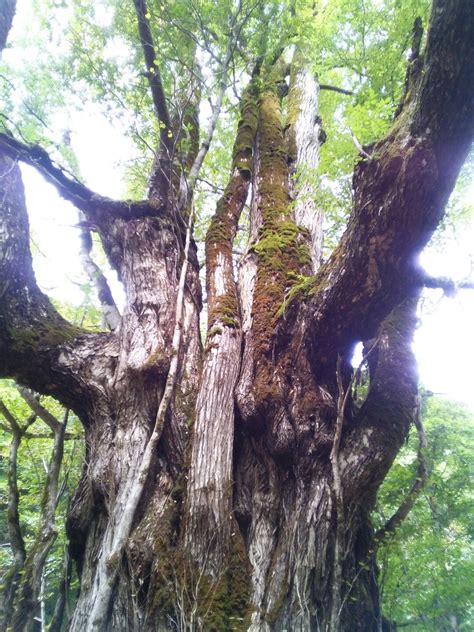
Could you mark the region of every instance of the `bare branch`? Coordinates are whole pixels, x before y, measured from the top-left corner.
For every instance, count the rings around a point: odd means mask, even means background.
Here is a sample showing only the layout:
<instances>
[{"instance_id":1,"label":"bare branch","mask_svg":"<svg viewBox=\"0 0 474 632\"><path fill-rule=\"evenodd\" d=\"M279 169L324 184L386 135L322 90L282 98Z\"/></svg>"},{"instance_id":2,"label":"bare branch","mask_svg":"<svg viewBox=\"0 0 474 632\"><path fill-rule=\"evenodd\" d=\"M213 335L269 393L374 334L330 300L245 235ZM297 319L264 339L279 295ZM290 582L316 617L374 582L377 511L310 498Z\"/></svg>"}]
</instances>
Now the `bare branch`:
<instances>
[{"instance_id":1,"label":"bare branch","mask_svg":"<svg viewBox=\"0 0 474 632\"><path fill-rule=\"evenodd\" d=\"M0 149L13 160L18 160L35 168L48 182L54 186L62 197L72 203L86 214L91 221L100 221L100 217L105 214L126 219L151 215L156 215L163 211L163 207L159 201L141 201L137 202L117 201L97 194L76 179L67 174L64 168L57 165L43 148L37 145L29 145L18 140L9 134L0 132Z\"/></svg>"},{"instance_id":2,"label":"bare branch","mask_svg":"<svg viewBox=\"0 0 474 632\"><path fill-rule=\"evenodd\" d=\"M326 84L319 84L320 91L321 90L333 91L341 94L346 95L353 96L354 92L349 90L334 86Z\"/></svg>"},{"instance_id":3,"label":"bare branch","mask_svg":"<svg viewBox=\"0 0 474 632\"><path fill-rule=\"evenodd\" d=\"M43 406L40 403L29 389L22 387L16 387L21 396L35 414L46 423L53 433L57 433L62 425L54 415L53 415Z\"/></svg>"},{"instance_id":4,"label":"bare branch","mask_svg":"<svg viewBox=\"0 0 474 632\"><path fill-rule=\"evenodd\" d=\"M377 547L388 535L393 535L411 510L428 479L428 467L425 457L425 453L427 446L427 441L421 417L421 399L418 395L414 413L413 420L419 439L417 455L418 463L415 478L410 490L395 512L382 528L378 530L375 536L375 542Z\"/></svg>"},{"instance_id":5,"label":"bare branch","mask_svg":"<svg viewBox=\"0 0 474 632\"><path fill-rule=\"evenodd\" d=\"M360 155L365 158L372 160L373 158L364 148L360 142L355 135L352 129L348 127L347 129L352 140Z\"/></svg>"},{"instance_id":6,"label":"bare branch","mask_svg":"<svg viewBox=\"0 0 474 632\"><path fill-rule=\"evenodd\" d=\"M134 0L134 3L137 17L139 34L144 54L145 61L147 69L146 74L149 84L156 115L161 124L160 127L160 139L162 146L170 150L171 146L169 132L171 128L171 123L167 105L160 72L157 62L157 58L150 26L149 18L149 14L145 0Z\"/></svg>"}]
</instances>

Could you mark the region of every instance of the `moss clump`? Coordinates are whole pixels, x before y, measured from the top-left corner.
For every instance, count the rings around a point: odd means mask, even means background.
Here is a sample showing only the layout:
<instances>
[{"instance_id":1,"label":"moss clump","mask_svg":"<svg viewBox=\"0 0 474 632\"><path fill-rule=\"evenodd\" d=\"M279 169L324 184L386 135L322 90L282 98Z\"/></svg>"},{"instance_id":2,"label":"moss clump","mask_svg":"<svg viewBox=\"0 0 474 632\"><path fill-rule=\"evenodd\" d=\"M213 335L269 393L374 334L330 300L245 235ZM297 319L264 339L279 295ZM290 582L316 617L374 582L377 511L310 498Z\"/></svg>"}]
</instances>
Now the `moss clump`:
<instances>
[{"instance_id":1,"label":"moss clump","mask_svg":"<svg viewBox=\"0 0 474 632\"><path fill-rule=\"evenodd\" d=\"M167 547L165 541L161 539L159 549L159 561L155 562L154 574L155 578L152 584L153 598L150 615L163 617L167 614L175 617L178 613L183 620L188 620L191 611L201 623L201 628L207 632L244 632L250 624L250 569L243 541L238 530L231 538L227 558L226 568L217 579L202 574L202 570L185 556L181 546Z\"/></svg>"},{"instance_id":2,"label":"moss clump","mask_svg":"<svg viewBox=\"0 0 474 632\"><path fill-rule=\"evenodd\" d=\"M283 119L281 108L281 83L284 78L286 70L285 65L278 62L262 88L259 115L259 154L260 160L258 198L258 209L262 222L258 241L253 248L259 259L258 272L254 295L253 314L255 331L260 351L265 352L270 349L273 335L286 296L294 284L295 276L304 274L308 270L311 260L307 239L307 231L298 226L292 217L293 213L292 202L289 193L289 179L288 150L282 123Z\"/></svg>"},{"instance_id":3,"label":"moss clump","mask_svg":"<svg viewBox=\"0 0 474 632\"><path fill-rule=\"evenodd\" d=\"M79 335L86 333L64 320L57 318L51 321L45 320L30 328L13 329L9 328L9 334L17 351L22 352L34 351L35 347L53 347L70 342Z\"/></svg>"},{"instance_id":4,"label":"moss clump","mask_svg":"<svg viewBox=\"0 0 474 632\"><path fill-rule=\"evenodd\" d=\"M298 274L294 275L294 282L286 293L282 304L276 313L276 317L279 318L284 315L286 309L295 301L299 299L303 300L313 295L316 291L318 284L316 277Z\"/></svg>"},{"instance_id":5,"label":"moss clump","mask_svg":"<svg viewBox=\"0 0 474 632\"><path fill-rule=\"evenodd\" d=\"M143 365L143 369L146 370L155 371L161 373L166 373L169 368L170 362L170 357L165 353L164 349L159 348L152 352Z\"/></svg>"},{"instance_id":6,"label":"moss clump","mask_svg":"<svg viewBox=\"0 0 474 632\"><path fill-rule=\"evenodd\" d=\"M207 333L207 338L209 339L213 337L215 335L221 335L223 332L222 328L221 328L217 326L213 326Z\"/></svg>"},{"instance_id":7,"label":"moss clump","mask_svg":"<svg viewBox=\"0 0 474 632\"><path fill-rule=\"evenodd\" d=\"M209 320L208 339L212 330L217 327L224 326L235 328L239 327L237 298L234 292L229 292L218 297L214 306L209 315Z\"/></svg>"}]
</instances>

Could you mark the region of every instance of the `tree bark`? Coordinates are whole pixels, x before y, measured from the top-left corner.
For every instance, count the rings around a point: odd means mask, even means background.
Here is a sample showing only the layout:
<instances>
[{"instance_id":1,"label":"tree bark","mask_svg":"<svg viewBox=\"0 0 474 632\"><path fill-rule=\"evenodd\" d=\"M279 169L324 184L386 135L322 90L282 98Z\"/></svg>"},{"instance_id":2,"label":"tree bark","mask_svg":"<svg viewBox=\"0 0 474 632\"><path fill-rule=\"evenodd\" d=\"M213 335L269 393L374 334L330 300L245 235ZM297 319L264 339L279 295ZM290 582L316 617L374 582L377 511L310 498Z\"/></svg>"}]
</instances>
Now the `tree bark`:
<instances>
[{"instance_id":1,"label":"tree bark","mask_svg":"<svg viewBox=\"0 0 474 632\"><path fill-rule=\"evenodd\" d=\"M414 46L403 104L387 136L365 150L354 172L354 205L344 236L330 259L320 266L322 218L301 174L304 166L316 167L322 135L317 111L318 84L298 53L291 69L281 55L261 58L243 99L230 177L206 237L206 279L209 325L205 350L201 346L199 328L201 297L196 247L184 225L192 215L189 198L181 205L178 178L154 179L148 200L131 204L101 198L57 168L44 151L0 135L2 185L0 296L0 371L39 391L53 395L76 411L86 428L87 461L67 519L70 550L81 575L81 591L71 625L71 631L198 630L268 632L384 629L378 598L370 514L377 491L407 433L416 406L417 375L411 346L421 277L415 259L435 230L473 137L474 29L468 0L435 0L425 51ZM28 225L20 174L11 157L33 164L69 199L77 205L100 236L110 262L124 284L126 304L113 332L92 334L69 325L36 286L28 245ZM370 346L370 386L365 400L359 408L351 401L352 352L359 340ZM249 189L251 193L249 246L236 275L231 248ZM149 82L158 119L170 119L157 67ZM140 35L146 56L154 52L145 3L136 1ZM189 175L189 166L171 164L169 173ZM290 72L289 107L283 108Z\"/></svg>"}]
</instances>

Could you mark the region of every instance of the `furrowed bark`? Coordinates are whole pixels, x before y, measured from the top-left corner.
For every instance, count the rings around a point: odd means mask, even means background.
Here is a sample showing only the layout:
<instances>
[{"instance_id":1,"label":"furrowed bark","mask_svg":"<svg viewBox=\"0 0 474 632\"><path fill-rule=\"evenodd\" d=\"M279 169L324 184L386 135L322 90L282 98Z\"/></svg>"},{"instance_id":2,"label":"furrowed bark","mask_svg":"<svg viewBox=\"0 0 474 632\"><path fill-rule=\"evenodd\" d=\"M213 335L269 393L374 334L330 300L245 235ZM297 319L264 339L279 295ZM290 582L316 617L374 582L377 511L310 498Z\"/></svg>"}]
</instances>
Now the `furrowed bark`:
<instances>
[{"instance_id":1,"label":"furrowed bark","mask_svg":"<svg viewBox=\"0 0 474 632\"><path fill-rule=\"evenodd\" d=\"M258 116L256 90L251 82L241 101L241 114L234 146L231 175L223 196L219 201L206 236L206 278L208 305L208 333L200 387L196 407L188 488L188 520L186 540L191 557L215 579L222 570L231 527L230 521L232 493L232 457L234 430L234 391L240 369L241 327L232 250L240 216L247 198L253 166L253 148Z\"/></svg>"},{"instance_id":2,"label":"furrowed bark","mask_svg":"<svg viewBox=\"0 0 474 632\"><path fill-rule=\"evenodd\" d=\"M332 577L332 599L329 632L338 632L339 628L341 605L341 595L343 571L342 567L343 561L345 533L344 496L339 465L339 455L347 397L353 384L349 384L348 391L344 390L341 372L341 358L339 355L336 367L336 375L338 387L337 412L333 443L330 456L332 475L332 490L336 512L336 528Z\"/></svg>"},{"instance_id":3,"label":"furrowed bark","mask_svg":"<svg viewBox=\"0 0 474 632\"><path fill-rule=\"evenodd\" d=\"M299 227L294 219L289 188L288 138L283 133L284 124L279 99L286 93L282 80L287 69L277 66L263 87L259 102L259 127L257 132L255 170L251 211L251 245L241 270L240 294L245 338L243 362L237 393L240 416L237 423L235 472L236 488L234 499L235 514L246 544L250 563L250 607L252 632L289 629L303 632L316 626L319 607L321 619L329 612L329 605L324 593L330 581L330 554L332 550L331 519L332 505L329 454L331 442L328 423L335 411L334 400L323 381L317 382L309 369L302 332L305 324L304 308L300 317L294 308L284 309L286 295L299 275L310 274L311 264L308 243L308 231ZM326 454L326 461L319 462L321 452Z\"/></svg>"},{"instance_id":4,"label":"furrowed bark","mask_svg":"<svg viewBox=\"0 0 474 632\"><path fill-rule=\"evenodd\" d=\"M85 625L86 629L101 631L106 626L113 592L127 542L130 536L137 509L146 483L149 476L153 457L162 435L166 417L171 403L178 375L184 324L184 297L187 274L192 225L191 216L187 232L182 264L177 292L174 328L171 351L171 360L161 399L158 408L152 432L141 455L129 468L126 479L115 500L114 508L103 537L102 545L95 573L93 598L87 603L91 611L86 613L77 608L70 630L83 630Z\"/></svg>"},{"instance_id":5,"label":"furrowed bark","mask_svg":"<svg viewBox=\"0 0 474 632\"><path fill-rule=\"evenodd\" d=\"M321 209L317 205L316 171L319 164L320 145L326 140L319 114L319 86L314 76L308 67L301 52L296 50L291 64L290 83L288 98L288 113L286 131L288 146L288 159L290 163L290 186L291 196L294 200L294 216L296 224L308 231L309 245L313 273L317 271L321 262L323 233L322 229L323 215Z\"/></svg>"},{"instance_id":6,"label":"furrowed bark","mask_svg":"<svg viewBox=\"0 0 474 632\"><path fill-rule=\"evenodd\" d=\"M318 104L311 77L298 74L296 63L290 87L307 86L296 110L284 121L287 67L265 60L257 99L258 120L252 170L246 171L253 141L244 143L242 164L236 151L231 179L209 230L206 253L210 327L203 369L198 329L200 298L196 252L188 231L186 255L178 203L182 176L192 162L177 157L168 194L155 187L150 199L127 212L123 202L109 204L74 186L39 152L41 169L89 212L86 229L98 229L108 256L125 285L126 303L120 327L112 334L90 336L79 333L48 362L34 365L36 348L18 357L32 373L25 381L51 393L51 383L79 409L86 429L87 462L67 520L72 553L81 574L81 590L72 629L110 631L192 629L235 629L259 632L326 630L338 619L340 631L376 632L382 627L372 554L374 543L368 517L378 488L406 434L416 398L416 372L410 347L417 290L422 283L412 261L438 220L473 127L468 117L472 92L461 80L471 77L469 13L466 0L451 0L449 6L438 1L425 56L413 55L404 104L388 136L366 151L354 177L356 200L347 232L333 258L312 277L318 258L310 256L311 226L301 179L293 186L291 176L301 151L296 175L315 158L318 123L309 113ZM370 360L370 389L360 411L351 401L353 343L379 335L380 343ZM232 242L250 178L252 182L251 240L236 288L232 265ZM35 162L35 149L0 139L12 154ZM14 294L8 294L10 324L26 327L22 309L12 310ZM19 294L34 285L16 281L25 270L8 259ZM336 470L340 475L342 514L333 488ZM1 350L19 353L9 337ZM290 152L289 141L295 130L297 149ZM347 395L347 407L336 400L341 392ZM12 333L0 321L0 336ZM234 410L233 388L237 380L237 406ZM297 136L299 123L310 132ZM449 175L437 172L449 162ZM294 214L304 204L301 222ZM5 372L17 370L10 360ZM37 376L46 365L48 376Z\"/></svg>"}]
</instances>

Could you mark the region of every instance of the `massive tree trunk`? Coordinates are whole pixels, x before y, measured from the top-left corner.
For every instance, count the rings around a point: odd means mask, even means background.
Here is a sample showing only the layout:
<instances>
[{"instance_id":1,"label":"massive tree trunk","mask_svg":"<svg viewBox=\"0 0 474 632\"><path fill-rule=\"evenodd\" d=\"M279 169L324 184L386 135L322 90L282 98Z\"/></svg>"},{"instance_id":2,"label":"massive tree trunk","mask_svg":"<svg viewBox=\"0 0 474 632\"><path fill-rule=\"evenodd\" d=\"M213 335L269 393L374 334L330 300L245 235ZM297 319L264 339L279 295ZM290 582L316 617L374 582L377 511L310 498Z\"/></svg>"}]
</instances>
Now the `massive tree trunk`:
<instances>
[{"instance_id":1,"label":"massive tree trunk","mask_svg":"<svg viewBox=\"0 0 474 632\"><path fill-rule=\"evenodd\" d=\"M243 97L230 177L206 236L208 330L204 349L199 336L201 294L196 247L192 240L191 198L196 172L207 146L193 149L186 166L169 164L170 121L158 71L152 74L151 88L162 134L147 201L130 203L100 198L56 167L43 150L2 135L0 318L0 372L40 392L50 394L78 413L86 429L87 461L67 519L70 548L82 581L71 631L138 630L365 631L382 629L369 515L378 489L406 435L416 406L417 376L411 348L418 294L424 280L415 260L439 222L473 137L474 27L468 0L436 1L424 54L414 45L402 108L387 136L366 150L354 173L354 205L345 234L331 258L320 267L322 223L315 196L300 167L316 169L323 134L317 112L318 86L299 50L290 70L283 57L259 60ZM98 232L110 262L124 284L126 301L119 326L111 333L91 334L64 321L36 286L29 253L27 216L19 172L12 159L31 163L82 211ZM364 342L371 384L362 406L351 401L352 355L356 342ZM236 274L232 252L239 217L251 189L249 245ZM145 57L154 53L144 2L136 2Z\"/></svg>"}]
</instances>

